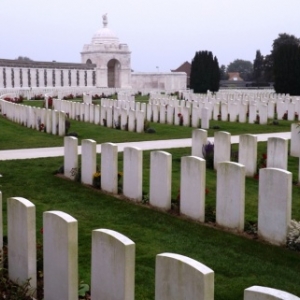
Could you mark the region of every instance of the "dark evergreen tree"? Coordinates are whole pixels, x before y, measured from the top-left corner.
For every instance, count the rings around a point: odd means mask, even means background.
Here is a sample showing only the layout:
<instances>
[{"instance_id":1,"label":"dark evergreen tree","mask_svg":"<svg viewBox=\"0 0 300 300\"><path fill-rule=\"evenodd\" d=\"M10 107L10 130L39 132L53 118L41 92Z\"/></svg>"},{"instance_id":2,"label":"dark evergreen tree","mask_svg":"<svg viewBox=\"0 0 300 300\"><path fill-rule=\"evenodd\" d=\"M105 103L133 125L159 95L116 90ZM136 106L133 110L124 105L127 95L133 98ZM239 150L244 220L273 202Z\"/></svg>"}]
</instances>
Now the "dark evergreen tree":
<instances>
[{"instance_id":1,"label":"dark evergreen tree","mask_svg":"<svg viewBox=\"0 0 300 300\"><path fill-rule=\"evenodd\" d=\"M205 93L209 90L215 92L219 90L220 73L219 66L217 58L213 56L212 52L208 51L200 51L196 52L191 64L190 83L190 88L193 89L195 93Z\"/></svg>"},{"instance_id":2,"label":"dark evergreen tree","mask_svg":"<svg viewBox=\"0 0 300 300\"><path fill-rule=\"evenodd\" d=\"M273 57L274 61L274 68L273 66L274 74L274 87L276 92L281 93L293 95L300 95L300 47L295 44L284 44L277 48L275 52Z\"/></svg>"},{"instance_id":3,"label":"dark evergreen tree","mask_svg":"<svg viewBox=\"0 0 300 300\"><path fill-rule=\"evenodd\" d=\"M274 53L283 45L300 45L300 39L295 37L294 35L290 35L285 33L280 33L282 34L279 34L278 38L276 38L273 42L273 46L272 44L273 49L272 50L272 54L276 54Z\"/></svg>"},{"instance_id":4,"label":"dark evergreen tree","mask_svg":"<svg viewBox=\"0 0 300 300\"><path fill-rule=\"evenodd\" d=\"M253 65L253 80L257 83L259 83L263 81L264 65L264 58L261 54L260 50L257 50L256 52L256 56Z\"/></svg>"},{"instance_id":5,"label":"dark evergreen tree","mask_svg":"<svg viewBox=\"0 0 300 300\"><path fill-rule=\"evenodd\" d=\"M295 35L290 35L286 33L280 33L277 38L273 41L271 54L265 56L264 63L264 75L263 77L264 81L269 82L273 82L275 81L274 74L274 58L278 49L282 46L287 45L296 45L294 46L300 45L300 39L294 36Z\"/></svg>"}]
</instances>

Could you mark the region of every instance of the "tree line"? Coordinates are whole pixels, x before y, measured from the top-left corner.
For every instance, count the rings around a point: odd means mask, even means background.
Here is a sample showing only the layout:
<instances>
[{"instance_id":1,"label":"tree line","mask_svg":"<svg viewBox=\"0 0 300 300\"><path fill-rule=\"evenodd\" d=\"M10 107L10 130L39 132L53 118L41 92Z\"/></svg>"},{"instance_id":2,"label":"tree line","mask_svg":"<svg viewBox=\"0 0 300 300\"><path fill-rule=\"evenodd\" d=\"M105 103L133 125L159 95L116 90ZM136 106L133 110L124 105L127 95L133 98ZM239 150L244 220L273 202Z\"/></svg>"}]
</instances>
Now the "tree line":
<instances>
[{"instance_id":1,"label":"tree line","mask_svg":"<svg viewBox=\"0 0 300 300\"><path fill-rule=\"evenodd\" d=\"M300 95L300 39L292 35L282 33L273 41L271 54L263 56L259 50L256 51L255 58L253 62L240 59L236 59L227 66L223 65L219 66L217 57L213 56L212 52L206 51L197 51L191 63L190 86L196 93L205 93L209 90L215 92L219 90L220 80L224 80L228 79L228 73L233 72L238 72L243 81L251 81L253 86L260 86L269 85L269 83L274 83L274 88L277 93L281 93L293 95Z\"/></svg>"}]
</instances>

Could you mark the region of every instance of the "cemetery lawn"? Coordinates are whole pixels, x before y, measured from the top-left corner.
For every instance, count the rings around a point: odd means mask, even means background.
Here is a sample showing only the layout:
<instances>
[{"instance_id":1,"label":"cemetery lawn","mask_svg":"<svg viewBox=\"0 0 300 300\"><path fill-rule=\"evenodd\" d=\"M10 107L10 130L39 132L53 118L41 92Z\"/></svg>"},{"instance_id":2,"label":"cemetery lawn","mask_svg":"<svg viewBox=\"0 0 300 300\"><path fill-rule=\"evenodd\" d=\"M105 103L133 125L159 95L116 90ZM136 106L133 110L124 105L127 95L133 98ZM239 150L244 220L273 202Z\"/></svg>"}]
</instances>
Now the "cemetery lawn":
<instances>
[{"instance_id":1,"label":"cemetery lawn","mask_svg":"<svg viewBox=\"0 0 300 300\"><path fill-rule=\"evenodd\" d=\"M136 299L154 299L155 261L155 256L160 253L167 252L182 254L197 260L211 268L215 273L215 299L242 299L244 289L253 285L267 286L287 291L296 295L300 296L299 274L300 270L300 253L281 247L273 246L256 240L253 236L237 235L224 231L218 230L212 225L204 225L191 221L179 216L174 212L170 214L150 209L146 204L136 204L104 194L98 190L53 175L53 171L59 168L63 163L63 157L58 158L0 161L0 171L3 176L0 180L0 188L3 198L4 235L6 232L6 199L10 197L21 196L36 204L37 226L37 240L41 242L42 215L44 211L55 210L60 210L69 214L78 220L79 240L79 279L90 284L91 234L92 230L103 228L115 230L125 235L136 243ZM257 221L258 180L249 178L246 184L246 221L248 227ZM175 207L179 189L180 173L180 157L190 154L191 148L165 150L172 154L172 196ZM207 219L213 221L216 192L216 173L212 170L207 170L206 186L208 190L206 203ZM293 185L293 218L300 220L300 187ZM149 180L150 151L144 151L144 192L148 194ZM298 160L294 158L289 158L289 169L297 180ZM266 143L259 143L259 156L266 151ZM122 171L122 154L119 154L119 171ZM101 158L97 155L98 164Z\"/></svg>"},{"instance_id":2,"label":"cemetery lawn","mask_svg":"<svg viewBox=\"0 0 300 300\"><path fill-rule=\"evenodd\" d=\"M154 140L163 140L172 139L191 138L192 132L195 128L189 127L154 123L150 123L150 127L155 129L156 133L151 134L147 133L138 133L118 130L88 123L70 120L71 126L69 132L74 132L78 133L79 145L82 139L93 139L99 144L107 142L115 143ZM26 127L8 120L4 117L0 115L0 150L33 148L48 147L59 147L63 146L63 137L55 136ZM265 125L241 123L236 123L217 121L210 121L210 127L219 126L219 129L208 129L208 135L213 136L215 131L221 130L229 132L233 135L249 133L254 134L260 133L283 132L291 131L291 121L279 121L279 125ZM29 101L35 103L36 101Z\"/></svg>"}]
</instances>

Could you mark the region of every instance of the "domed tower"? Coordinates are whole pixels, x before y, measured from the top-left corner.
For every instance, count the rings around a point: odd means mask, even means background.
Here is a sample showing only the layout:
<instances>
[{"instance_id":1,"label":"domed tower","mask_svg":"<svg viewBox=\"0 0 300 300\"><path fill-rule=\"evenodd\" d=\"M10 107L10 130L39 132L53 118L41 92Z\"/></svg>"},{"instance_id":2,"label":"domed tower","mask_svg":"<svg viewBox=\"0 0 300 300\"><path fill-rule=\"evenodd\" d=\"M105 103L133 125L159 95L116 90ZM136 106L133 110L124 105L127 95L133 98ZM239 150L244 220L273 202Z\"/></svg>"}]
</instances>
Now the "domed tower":
<instances>
[{"instance_id":1,"label":"domed tower","mask_svg":"<svg viewBox=\"0 0 300 300\"><path fill-rule=\"evenodd\" d=\"M81 53L81 57L82 63L92 64L96 64L96 86L99 87L126 88L131 88L131 52L130 52L127 44L120 43L118 38L114 32L106 26L108 25L107 14L102 16L103 20L103 27L96 32L92 38L91 44L84 45L83 50Z\"/></svg>"}]
</instances>

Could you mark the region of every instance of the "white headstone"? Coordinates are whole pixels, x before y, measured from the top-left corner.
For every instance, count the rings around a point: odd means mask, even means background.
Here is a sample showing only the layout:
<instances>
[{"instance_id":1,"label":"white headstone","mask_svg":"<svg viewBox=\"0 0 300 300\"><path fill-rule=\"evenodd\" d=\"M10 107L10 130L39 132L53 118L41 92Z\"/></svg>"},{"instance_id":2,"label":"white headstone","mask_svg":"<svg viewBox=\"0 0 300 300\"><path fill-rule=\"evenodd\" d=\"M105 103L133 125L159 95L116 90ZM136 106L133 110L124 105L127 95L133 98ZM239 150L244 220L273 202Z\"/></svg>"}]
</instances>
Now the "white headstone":
<instances>
[{"instance_id":1,"label":"white headstone","mask_svg":"<svg viewBox=\"0 0 300 300\"><path fill-rule=\"evenodd\" d=\"M256 174L257 168L257 136L252 135L248 134L244 134L239 136L239 143L238 162L243 165L245 166L245 170L246 176L252 177Z\"/></svg>"},{"instance_id":2,"label":"white headstone","mask_svg":"<svg viewBox=\"0 0 300 300\"><path fill-rule=\"evenodd\" d=\"M110 143L105 143L101 145L101 189L107 192L117 194L118 192L118 148L116 144Z\"/></svg>"},{"instance_id":3,"label":"white headstone","mask_svg":"<svg viewBox=\"0 0 300 300\"><path fill-rule=\"evenodd\" d=\"M81 169L81 181L82 183L92 185L93 183L93 176L96 171L96 143L94 140L88 139L84 139L86 140L82 140L82 144Z\"/></svg>"},{"instance_id":4,"label":"white headstone","mask_svg":"<svg viewBox=\"0 0 300 300\"><path fill-rule=\"evenodd\" d=\"M245 167L240 164L232 162L220 162L217 167L217 186L216 209L216 223L221 226L227 228L239 231L243 231L244 227L245 194Z\"/></svg>"},{"instance_id":5,"label":"white headstone","mask_svg":"<svg viewBox=\"0 0 300 300\"><path fill-rule=\"evenodd\" d=\"M75 137L70 136L66 136L65 138L64 136L64 174L67 178L74 179L75 177L73 176L74 172L78 171L78 139Z\"/></svg>"},{"instance_id":6,"label":"white headstone","mask_svg":"<svg viewBox=\"0 0 300 300\"><path fill-rule=\"evenodd\" d=\"M22 283L31 278L30 283L33 292L37 285L36 278L37 278L36 269L36 212L34 204L22 197L13 197L7 199L7 221L8 243L8 264L9 266L8 271L10 279L15 282Z\"/></svg>"},{"instance_id":7,"label":"white headstone","mask_svg":"<svg viewBox=\"0 0 300 300\"><path fill-rule=\"evenodd\" d=\"M201 128L204 129L209 129L209 112L208 108L205 108L205 107L201 109Z\"/></svg>"},{"instance_id":8,"label":"white headstone","mask_svg":"<svg viewBox=\"0 0 300 300\"><path fill-rule=\"evenodd\" d=\"M265 240L271 243L279 245L285 245L286 243L287 233L291 218L291 203L292 181L292 173L281 169L271 168L262 168L259 173L259 190L258 213L258 235Z\"/></svg>"},{"instance_id":9,"label":"white headstone","mask_svg":"<svg viewBox=\"0 0 300 300\"><path fill-rule=\"evenodd\" d=\"M231 151L231 137L230 133L221 131L217 132L215 132L214 137L214 169L217 169L217 164L224 161L230 161Z\"/></svg>"},{"instance_id":10,"label":"white headstone","mask_svg":"<svg viewBox=\"0 0 300 300\"><path fill-rule=\"evenodd\" d=\"M206 145L207 141L207 131L202 129L194 129L192 133L192 151L191 155L203 158L203 146Z\"/></svg>"},{"instance_id":11,"label":"white headstone","mask_svg":"<svg viewBox=\"0 0 300 300\"><path fill-rule=\"evenodd\" d=\"M127 147L124 149L123 160L123 192L124 196L135 201L141 201L142 197L143 165L143 152L141 149L132 147Z\"/></svg>"},{"instance_id":12,"label":"white headstone","mask_svg":"<svg viewBox=\"0 0 300 300\"><path fill-rule=\"evenodd\" d=\"M205 160L199 157L189 156L181 158L181 169L180 192L180 213L181 213L191 218L199 221L204 222L205 218L205 195L206 173L206 164Z\"/></svg>"},{"instance_id":13,"label":"white headstone","mask_svg":"<svg viewBox=\"0 0 300 300\"><path fill-rule=\"evenodd\" d=\"M191 258L182 255L170 253L163 253L156 256L155 277L155 300L172 300L193 299L214 300L214 272L210 268Z\"/></svg>"},{"instance_id":14,"label":"white headstone","mask_svg":"<svg viewBox=\"0 0 300 300\"><path fill-rule=\"evenodd\" d=\"M300 298L292 294L277 289L260 286L253 286L244 290L244 300L300 300Z\"/></svg>"},{"instance_id":15,"label":"white headstone","mask_svg":"<svg viewBox=\"0 0 300 300\"><path fill-rule=\"evenodd\" d=\"M275 137L270 137L272 138L268 138L267 147L267 167L270 168L277 168L287 170L288 150L288 140L283 138Z\"/></svg>"},{"instance_id":16,"label":"white headstone","mask_svg":"<svg viewBox=\"0 0 300 300\"><path fill-rule=\"evenodd\" d=\"M167 210L171 208L171 181L172 161L172 157L169 153L162 151L152 151L150 155L150 196L149 203L155 207L161 208Z\"/></svg>"},{"instance_id":17,"label":"white headstone","mask_svg":"<svg viewBox=\"0 0 300 300\"><path fill-rule=\"evenodd\" d=\"M44 287L44 299L60 299L71 300L78 299L78 224L76 219L66 213L58 211L49 211L43 213L43 239Z\"/></svg>"},{"instance_id":18,"label":"white headstone","mask_svg":"<svg viewBox=\"0 0 300 300\"><path fill-rule=\"evenodd\" d=\"M94 299L127 300L134 300L135 265L135 243L125 236L115 231L107 229L97 229L92 232L92 264L91 294Z\"/></svg>"}]
</instances>

